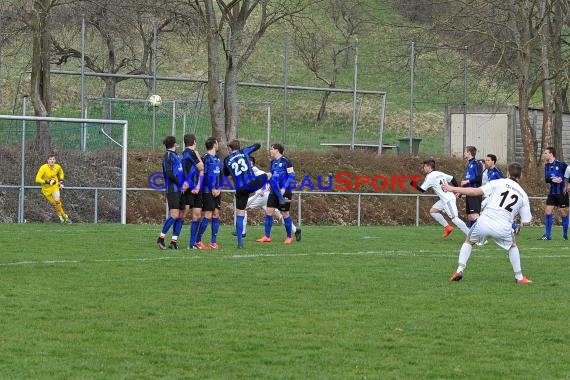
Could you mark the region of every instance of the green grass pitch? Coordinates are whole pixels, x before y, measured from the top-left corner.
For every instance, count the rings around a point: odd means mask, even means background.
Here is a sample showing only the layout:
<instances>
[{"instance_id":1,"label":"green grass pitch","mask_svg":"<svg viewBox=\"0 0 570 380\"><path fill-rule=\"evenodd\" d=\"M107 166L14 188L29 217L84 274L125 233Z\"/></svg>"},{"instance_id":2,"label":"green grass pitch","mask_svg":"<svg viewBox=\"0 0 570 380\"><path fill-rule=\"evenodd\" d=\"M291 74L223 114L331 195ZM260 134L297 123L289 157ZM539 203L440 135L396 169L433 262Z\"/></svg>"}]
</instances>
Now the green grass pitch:
<instances>
[{"instance_id":1,"label":"green grass pitch","mask_svg":"<svg viewBox=\"0 0 570 380\"><path fill-rule=\"evenodd\" d=\"M516 286L507 254L493 243L475 249L462 282L452 284L448 279L454 271L463 236L456 230L447 240L441 240L441 228L435 226L405 227L303 226L303 241L287 246L283 244L284 228L275 226L272 244L254 243L262 228L249 227L245 249L237 252L231 226L221 226L219 251L159 250L155 243L160 227L147 225L36 224L0 225L0 319L3 328L0 337L0 378L83 379L406 379L418 378L441 379L569 378L570 307L569 246L556 228L553 241L538 241L542 228L525 228L518 239L524 273L536 283ZM181 246L185 247L189 233L185 225Z\"/></svg>"}]
</instances>

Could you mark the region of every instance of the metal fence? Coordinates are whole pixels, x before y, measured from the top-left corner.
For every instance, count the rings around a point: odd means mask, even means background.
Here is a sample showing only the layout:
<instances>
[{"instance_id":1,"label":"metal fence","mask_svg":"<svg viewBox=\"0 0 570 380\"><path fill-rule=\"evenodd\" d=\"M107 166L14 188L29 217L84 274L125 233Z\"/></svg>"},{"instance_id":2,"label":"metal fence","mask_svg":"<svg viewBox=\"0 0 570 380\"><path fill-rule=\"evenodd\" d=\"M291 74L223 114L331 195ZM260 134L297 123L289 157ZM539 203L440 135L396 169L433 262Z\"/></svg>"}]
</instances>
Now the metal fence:
<instances>
[{"instance_id":1,"label":"metal fence","mask_svg":"<svg viewBox=\"0 0 570 380\"><path fill-rule=\"evenodd\" d=\"M356 225L360 226L367 223L362 217L363 213L362 201L366 198L379 197L388 197L405 198L415 202L414 221L414 226L419 226L421 219L421 212L420 201L426 199L432 199L436 200L437 196L433 194L412 194L390 193L382 193L378 192L374 193L338 192L331 192L321 191L317 192L305 191L294 192L296 199L296 208L291 210L296 214L297 220L297 225L303 225L303 198L310 196L321 196L330 197L339 196L356 198L356 209L352 211L356 212ZM119 187L115 188L101 187L66 187L66 191L76 191L93 194L90 201L87 195L82 197L87 202L91 203L93 212L91 219L84 219L85 222L99 223L100 219L99 212L99 207L101 200L101 193L110 192L122 193L125 189L125 193L148 192L162 192L162 191L149 188L129 188L123 189ZM4 185L0 184L0 189L18 191L22 194L27 191L33 191L38 192L40 186L28 186ZM24 223L28 221L25 216L23 205L19 205L18 214L23 218L17 222ZM529 197L529 201L544 202L547 197ZM233 190L223 190L223 193L233 193ZM2 219L10 219L11 215L4 215ZM166 217L168 214L168 209L165 202ZM8 212L4 208L0 214ZM12 219L16 220L15 215Z\"/></svg>"}]
</instances>

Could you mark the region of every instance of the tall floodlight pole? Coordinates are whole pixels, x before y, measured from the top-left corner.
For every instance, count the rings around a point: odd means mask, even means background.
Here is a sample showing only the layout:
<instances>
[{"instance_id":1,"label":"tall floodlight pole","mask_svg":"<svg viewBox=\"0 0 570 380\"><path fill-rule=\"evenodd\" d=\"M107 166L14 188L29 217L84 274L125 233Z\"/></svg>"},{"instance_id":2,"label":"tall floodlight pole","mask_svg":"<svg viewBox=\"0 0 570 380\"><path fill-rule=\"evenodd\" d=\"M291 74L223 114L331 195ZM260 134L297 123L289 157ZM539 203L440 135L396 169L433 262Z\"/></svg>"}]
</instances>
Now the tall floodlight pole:
<instances>
[{"instance_id":1,"label":"tall floodlight pole","mask_svg":"<svg viewBox=\"0 0 570 380\"><path fill-rule=\"evenodd\" d=\"M288 33L289 32L285 31L284 40L284 83L283 118L282 144L285 144L288 118L287 119L288 109L288 76L289 66L288 62L289 48ZM269 150L269 146L266 148Z\"/></svg>"},{"instance_id":2,"label":"tall floodlight pole","mask_svg":"<svg viewBox=\"0 0 570 380\"><path fill-rule=\"evenodd\" d=\"M80 118L86 118L85 88L85 16L82 17L81 32L81 78L80 85L81 107ZM85 123L81 123L81 136L80 140L81 150L84 151L86 150L86 128Z\"/></svg>"},{"instance_id":3,"label":"tall floodlight pole","mask_svg":"<svg viewBox=\"0 0 570 380\"><path fill-rule=\"evenodd\" d=\"M358 37L355 41L354 52L354 78L352 90L352 137L350 140L350 149L354 151L354 144L356 137L356 96L358 92Z\"/></svg>"},{"instance_id":4,"label":"tall floodlight pole","mask_svg":"<svg viewBox=\"0 0 570 380\"><path fill-rule=\"evenodd\" d=\"M468 94L467 90L468 70L468 48L466 45L464 48L464 90L463 113L463 150L467 144L466 142L467 124L467 100Z\"/></svg>"},{"instance_id":5,"label":"tall floodlight pole","mask_svg":"<svg viewBox=\"0 0 570 380\"><path fill-rule=\"evenodd\" d=\"M413 41L411 45L410 68L410 88L409 123L409 153L412 154L412 140L414 121L414 89L415 67L415 44Z\"/></svg>"},{"instance_id":6,"label":"tall floodlight pole","mask_svg":"<svg viewBox=\"0 0 570 380\"><path fill-rule=\"evenodd\" d=\"M156 81L157 71L157 30L156 23L153 23L153 44L152 48L153 54L153 68L152 89L152 93L156 95L157 84L156 86L157 79ZM152 107L152 145L154 151L156 142L156 113L157 107Z\"/></svg>"}]
</instances>

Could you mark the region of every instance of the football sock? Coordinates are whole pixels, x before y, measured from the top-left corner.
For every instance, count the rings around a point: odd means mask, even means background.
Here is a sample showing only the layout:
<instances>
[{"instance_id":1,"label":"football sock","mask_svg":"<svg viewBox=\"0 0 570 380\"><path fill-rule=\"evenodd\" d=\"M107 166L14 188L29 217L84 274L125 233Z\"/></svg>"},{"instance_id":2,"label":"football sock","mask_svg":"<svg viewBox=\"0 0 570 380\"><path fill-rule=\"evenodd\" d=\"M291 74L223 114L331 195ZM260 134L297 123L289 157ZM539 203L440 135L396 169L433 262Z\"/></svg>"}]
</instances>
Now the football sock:
<instances>
[{"instance_id":1,"label":"football sock","mask_svg":"<svg viewBox=\"0 0 570 380\"><path fill-rule=\"evenodd\" d=\"M173 224L174 224L175 220L176 219L171 216L169 216L165 221L162 228L161 235L162 236L164 236L168 231Z\"/></svg>"},{"instance_id":2,"label":"football sock","mask_svg":"<svg viewBox=\"0 0 570 380\"><path fill-rule=\"evenodd\" d=\"M294 235L297 230L297 228L293 222L291 224L292 232Z\"/></svg>"},{"instance_id":3,"label":"football sock","mask_svg":"<svg viewBox=\"0 0 570 380\"><path fill-rule=\"evenodd\" d=\"M64 217L65 213L63 209L62 204L60 200L55 200L54 202L54 206L56 214L59 216L60 216Z\"/></svg>"},{"instance_id":4,"label":"football sock","mask_svg":"<svg viewBox=\"0 0 570 380\"><path fill-rule=\"evenodd\" d=\"M206 217L203 217L200 223L200 224L196 239L196 242L201 242L202 240L202 236L205 232L210 221L211 220Z\"/></svg>"},{"instance_id":5,"label":"football sock","mask_svg":"<svg viewBox=\"0 0 570 380\"><path fill-rule=\"evenodd\" d=\"M461 247L458 261L458 265L457 272L463 272L465 269L470 256L472 251L472 245L468 243L464 242Z\"/></svg>"},{"instance_id":6,"label":"football sock","mask_svg":"<svg viewBox=\"0 0 570 380\"><path fill-rule=\"evenodd\" d=\"M219 217L214 217L212 218L211 231L212 234L211 239L211 243L217 243L217 236L219 229L220 225L220 221Z\"/></svg>"},{"instance_id":7,"label":"football sock","mask_svg":"<svg viewBox=\"0 0 570 380\"><path fill-rule=\"evenodd\" d=\"M448 224L444 217L441 213L437 212L438 213L430 213L430 214L432 217L434 219L444 227L446 227Z\"/></svg>"},{"instance_id":8,"label":"football sock","mask_svg":"<svg viewBox=\"0 0 570 380\"><path fill-rule=\"evenodd\" d=\"M452 221L461 231L467 235L469 233L469 229L463 220L456 216L456 217L453 218Z\"/></svg>"},{"instance_id":9,"label":"football sock","mask_svg":"<svg viewBox=\"0 0 570 380\"><path fill-rule=\"evenodd\" d=\"M173 240L177 240L182 230L184 221L184 218L180 217L175 220L173 230L173 234L172 238Z\"/></svg>"},{"instance_id":10,"label":"football sock","mask_svg":"<svg viewBox=\"0 0 570 380\"><path fill-rule=\"evenodd\" d=\"M280 202L281 203L285 202L283 195L277 182L274 177L271 177L268 181L268 182L271 186L271 190L278 198Z\"/></svg>"},{"instance_id":11,"label":"football sock","mask_svg":"<svg viewBox=\"0 0 570 380\"><path fill-rule=\"evenodd\" d=\"M522 280L523 277L522 272L520 261L520 254L517 246L513 247L511 247L508 252L510 261L517 280Z\"/></svg>"},{"instance_id":12,"label":"football sock","mask_svg":"<svg viewBox=\"0 0 570 380\"><path fill-rule=\"evenodd\" d=\"M287 217L283 219L283 223L285 227L286 233L288 238L291 238L292 236L292 220L290 216Z\"/></svg>"},{"instance_id":13,"label":"football sock","mask_svg":"<svg viewBox=\"0 0 570 380\"><path fill-rule=\"evenodd\" d=\"M568 216L564 216L563 218L562 216L562 220L563 234L565 236L567 236L568 232L569 221L569 217Z\"/></svg>"},{"instance_id":14,"label":"football sock","mask_svg":"<svg viewBox=\"0 0 570 380\"><path fill-rule=\"evenodd\" d=\"M242 234L245 234L246 233L247 225L247 211L245 211L245 213L243 217L243 230Z\"/></svg>"},{"instance_id":15,"label":"football sock","mask_svg":"<svg viewBox=\"0 0 570 380\"><path fill-rule=\"evenodd\" d=\"M243 241L244 221L244 216L237 215L236 220L236 232L238 244L238 246L242 246L243 245Z\"/></svg>"},{"instance_id":16,"label":"football sock","mask_svg":"<svg viewBox=\"0 0 570 380\"><path fill-rule=\"evenodd\" d=\"M189 246L192 247L193 247L196 242L196 238L200 222L199 220L192 220L190 228L190 235Z\"/></svg>"},{"instance_id":17,"label":"football sock","mask_svg":"<svg viewBox=\"0 0 570 380\"><path fill-rule=\"evenodd\" d=\"M551 214L549 215L545 215L545 235L549 237L551 236L553 221L553 215Z\"/></svg>"},{"instance_id":18,"label":"football sock","mask_svg":"<svg viewBox=\"0 0 570 380\"><path fill-rule=\"evenodd\" d=\"M273 223L273 216L267 215L266 215L264 220L265 236L270 237Z\"/></svg>"}]
</instances>

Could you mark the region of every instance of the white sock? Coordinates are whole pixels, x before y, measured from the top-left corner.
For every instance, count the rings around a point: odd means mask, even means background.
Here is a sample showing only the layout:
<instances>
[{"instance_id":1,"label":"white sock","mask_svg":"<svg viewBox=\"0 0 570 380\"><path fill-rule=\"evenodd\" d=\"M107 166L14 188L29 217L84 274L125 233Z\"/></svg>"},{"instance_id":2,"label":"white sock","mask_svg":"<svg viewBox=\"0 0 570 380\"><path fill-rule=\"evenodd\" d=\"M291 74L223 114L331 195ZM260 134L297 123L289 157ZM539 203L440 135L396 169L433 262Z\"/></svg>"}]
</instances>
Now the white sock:
<instances>
[{"instance_id":1,"label":"white sock","mask_svg":"<svg viewBox=\"0 0 570 380\"><path fill-rule=\"evenodd\" d=\"M522 280L523 278L521 265L520 260L520 255L519 250L517 246L515 246L510 248L508 252L510 261L515 275L516 280Z\"/></svg>"},{"instance_id":2,"label":"white sock","mask_svg":"<svg viewBox=\"0 0 570 380\"><path fill-rule=\"evenodd\" d=\"M452 220L453 223L467 236L469 232L469 229L463 220L458 217L454 217Z\"/></svg>"},{"instance_id":3,"label":"white sock","mask_svg":"<svg viewBox=\"0 0 570 380\"><path fill-rule=\"evenodd\" d=\"M247 212L246 210L244 214L243 225L243 234L246 234L247 218Z\"/></svg>"},{"instance_id":4,"label":"white sock","mask_svg":"<svg viewBox=\"0 0 570 380\"><path fill-rule=\"evenodd\" d=\"M472 251L472 245L468 243L464 242L461 247L459 255L458 263L457 272L463 272L465 269L470 256Z\"/></svg>"},{"instance_id":5,"label":"white sock","mask_svg":"<svg viewBox=\"0 0 570 380\"><path fill-rule=\"evenodd\" d=\"M434 219L444 227L445 227L449 224L441 213L430 213L430 214L432 217Z\"/></svg>"}]
</instances>

